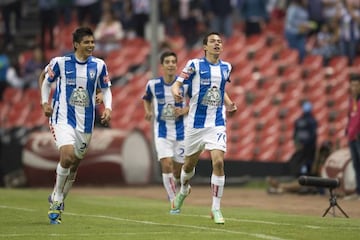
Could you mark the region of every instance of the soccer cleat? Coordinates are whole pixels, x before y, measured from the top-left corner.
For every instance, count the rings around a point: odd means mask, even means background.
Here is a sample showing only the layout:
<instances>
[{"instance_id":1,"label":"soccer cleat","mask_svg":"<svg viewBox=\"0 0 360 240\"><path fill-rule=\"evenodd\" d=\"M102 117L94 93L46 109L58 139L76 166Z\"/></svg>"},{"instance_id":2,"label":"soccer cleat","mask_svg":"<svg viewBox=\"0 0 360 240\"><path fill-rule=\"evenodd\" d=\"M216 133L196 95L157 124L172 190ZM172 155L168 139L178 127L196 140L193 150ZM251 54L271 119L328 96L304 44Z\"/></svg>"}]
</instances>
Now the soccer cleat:
<instances>
[{"instance_id":1,"label":"soccer cleat","mask_svg":"<svg viewBox=\"0 0 360 240\"><path fill-rule=\"evenodd\" d=\"M54 202L53 201L51 195L51 193L48 197L48 201L50 205ZM64 210L64 202L62 202L61 205L60 209L62 213Z\"/></svg>"},{"instance_id":2,"label":"soccer cleat","mask_svg":"<svg viewBox=\"0 0 360 240\"><path fill-rule=\"evenodd\" d=\"M225 222L225 221L220 210L212 210L211 213L211 217L217 225L218 224L224 224Z\"/></svg>"},{"instance_id":3,"label":"soccer cleat","mask_svg":"<svg viewBox=\"0 0 360 240\"><path fill-rule=\"evenodd\" d=\"M180 209L174 209L172 208L173 204L171 204L170 214L173 215L179 214L180 213Z\"/></svg>"},{"instance_id":4,"label":"soccer cleat","mask_svg":"<svg viewBox=\"0 0 360 240\"><path fill-rule=\"evenodd\" d=\"M48 217L50 220L50 224L60 224L61 222L61 209L62 203L60 202L54 201L56 202L51 203L48 213Z\"/></svg>"},{"instance_id":5,"label":"soccer cleat","mask_svg":"<svg viewBox=\"0 0 360 240\"><path fill-rule=\"evenodd\" d=\"M191 190L191 187L189 186L187 194L183 194L180 192L176 195L175 199L171 202L171 207L170 214L179 214L181 210L180 210L186 197L190 194Z\"/></svg>"}]
</instances>

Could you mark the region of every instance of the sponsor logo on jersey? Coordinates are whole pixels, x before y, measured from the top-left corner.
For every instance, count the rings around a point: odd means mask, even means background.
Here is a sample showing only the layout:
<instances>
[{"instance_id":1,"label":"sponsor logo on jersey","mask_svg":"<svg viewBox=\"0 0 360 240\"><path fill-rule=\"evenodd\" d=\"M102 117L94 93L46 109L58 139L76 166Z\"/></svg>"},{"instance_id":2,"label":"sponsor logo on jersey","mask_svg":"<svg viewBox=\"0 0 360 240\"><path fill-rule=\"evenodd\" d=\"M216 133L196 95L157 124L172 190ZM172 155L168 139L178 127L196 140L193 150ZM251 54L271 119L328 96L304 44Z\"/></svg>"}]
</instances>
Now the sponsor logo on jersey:
<instances>
[{"instance_id":1,"label":"sponsor logo on jersey","mask_svg":"<svg viewBox=\"0 0 360 240\"><path fill-rule=\"evenodd\" d=\"M66 81L66 85L76 85L76 79L74 78L67 78Z\"/></svg>"},{"instance_id":2,"label":"sponsor logo on jersey","mask_svg":"<svg viewBox=\"0 0 360 240\"><path fill-rule=\"evenodd\" d=\"M205 79L201 78L200 80L200 84L203 85L210 85L211 82L209 78Z\"/></svg>"}]
</instances>

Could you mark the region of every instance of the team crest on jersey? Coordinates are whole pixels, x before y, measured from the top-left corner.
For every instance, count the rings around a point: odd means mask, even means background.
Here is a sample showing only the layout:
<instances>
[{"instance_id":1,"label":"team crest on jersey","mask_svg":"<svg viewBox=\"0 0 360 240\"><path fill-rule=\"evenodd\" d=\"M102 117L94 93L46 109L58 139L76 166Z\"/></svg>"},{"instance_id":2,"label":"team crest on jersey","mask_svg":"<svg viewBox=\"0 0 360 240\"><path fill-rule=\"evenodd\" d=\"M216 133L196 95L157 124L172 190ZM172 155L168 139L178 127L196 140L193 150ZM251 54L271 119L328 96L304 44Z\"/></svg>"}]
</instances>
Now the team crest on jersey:
<instances>
[{"instance_id":1,"label":"team crest on jersey","mask_svg":"<svg viewBox=\"0 0 360 240\"><path fill-rule=\"evenodd\" d=\"M96 72L95 70L89 70L89 76L91 80L95 80Z\"/></svg>"},{"instance_id":2,"label":"team crest on jersey","mask_svg":"<svg viewBox=\"0 0 360 240\"><path fill-rule=\"evenodd\" d=\"M161 119L164 120L175 120L175 109L174 105L170 104L167 104L162 110L161 115Z\"/></svg>"},{"instance_id":3,"label":"team crest on jersey","mask_svg":"<svg viewBox=\"0 0 360 240\"><path fill-rule=\"evenodd\" d=\"M219 89L215 86L212 86L214 87L208 89L202 100L202 104L208 106L212 106L217 107L221 106L221 94Z\"/></svg>"},{"instance_id":4,"label":"team crest on jersey","mask_svg":"<svg viewBox=\"0 0 360 240\"><path fill-rule=\"evenodd\" d=\"M87 92L84 88L80 87L75 89L74 89L70 97L70 105L74 106L83 107L89 107L89 96Z\"/></svg>"}]
</instances>

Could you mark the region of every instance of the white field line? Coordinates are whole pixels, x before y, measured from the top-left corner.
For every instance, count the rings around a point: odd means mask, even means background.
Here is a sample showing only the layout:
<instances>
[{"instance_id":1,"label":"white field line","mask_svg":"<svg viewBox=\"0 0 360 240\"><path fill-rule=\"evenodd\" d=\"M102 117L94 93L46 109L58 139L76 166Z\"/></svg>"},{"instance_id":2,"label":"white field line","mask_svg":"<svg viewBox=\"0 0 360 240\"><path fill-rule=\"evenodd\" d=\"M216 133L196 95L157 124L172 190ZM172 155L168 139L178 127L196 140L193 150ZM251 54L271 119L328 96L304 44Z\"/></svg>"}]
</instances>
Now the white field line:
<instances>
[{"instance_id":1,"label":"white field line","mask_svg":"<svg viewBox=\"0 0 360 240\"><path fill-rule=\"evenodd\" d=\"M226 221L242 222L253 223L263 224L272 225L290 226L296 225L294 224L286 223L274 222L259 220L241 219L230 218L226 218ZM183 215L181 216L198 217L209 218L209 216L203 215L181 214ZM324 227L312 225L301 225L304 227L312 229L320 229Z\"/></svg>"},{"instance_id":2,"label":"white field line","mask_svg":"<svg viewBox=\"0 0 360 240\"><path fill-rule=\"evenodd\" d=\"M7 209L17 210L22 211L33 212L37 210L34 209L25 208L13 207L2 205L0 205L0 208Z\"/></svg>"},{"instance_id":3,"label":"white field line","mask_svg":"<svg viewBox=\"0 0 360 240\"><path fill-rule=\"evenodd\" d=\"M88 217L106 219L118 221L129 222L147 225L153 225L173 227L179 227L192 229L197 230L205 230L209 232L222 232L231 234L235 234L248 236L255 237L259 239L270 240L289 240L282 238L265 234L251 233L246 232L230 230L218 228L214 228L195 226L191 225L179 224L167 224L150 221L145 221L123 218L115 217L103 215L80 214L67 212L66 211L65 215L69 215L81 217ZM8 237L31 236L35 235L40 236L65 236L68 234L43 234L0 234L0 237ZM0 208L2 208L32 212L37 211L34 209L27 208L9 207L11 206L0 205ZM72 236L76 235L81 236L87 236L87 234L83 234L72 234ZM140 233L129 233L135 235ZM192 215L197 216L204 217L199 215ZM99 233L99 235L103 235L103 233ZM119 233L120 235L124 233ZM91 235L94 236L94 234Z\"/></svg>"},{"instance_id":4,"label":"white field line","mask_svg":"<svg viewBox=\"0 0 360 240\"><path fill-rule=\"evenodd\" d=\"M258 220L244 219L226 218L226 221L240 222L255 223L271 225L284 226L294 226L307 228L312 229L325 229L329 228L325 226L309 225L299 225L287 223ZM38 210L26 208L14 207L4 205L0 205L0 208L17 210L22 211L34 212ZM184 214L183 214L181 214L181 216L192 217L209 218L209 216L207 215ZM347 230L358 229L358 228L354 226L355 227L347 227L342 229ZM73 213L66 212L63 214L76 215L81 216L81 215ZM128 219L131 221L135 221L137 220L132 220Z\"/></svg>"}]
</instances>

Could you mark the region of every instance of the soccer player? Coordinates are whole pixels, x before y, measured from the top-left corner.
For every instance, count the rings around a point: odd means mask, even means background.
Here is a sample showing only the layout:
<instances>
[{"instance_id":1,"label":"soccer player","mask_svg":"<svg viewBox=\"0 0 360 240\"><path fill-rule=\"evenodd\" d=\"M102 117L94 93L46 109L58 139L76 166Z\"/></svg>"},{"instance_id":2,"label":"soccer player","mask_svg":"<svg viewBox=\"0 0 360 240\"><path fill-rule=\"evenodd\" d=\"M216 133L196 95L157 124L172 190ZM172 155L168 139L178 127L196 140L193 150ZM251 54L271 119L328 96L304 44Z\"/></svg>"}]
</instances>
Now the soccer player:
<instances>
[{"instance_id":1,"label":"soccer player","mask_svg":"<svg viewBox=\"0 0 360 240\"><path fill-rule=\"evenodd\" d=\"M203 41L203 48L205 52L205 57L189 60L174 84L173 83L172 92L176 101L182 101L183 97L180 90L185 80L188 82L189 86L190 107L188 115L188 119L185 131L185 161L181 173L181 187L172 204L172 209L180 211L183 202L190 192L190 187L189 182L195 173L195 167L201 153L204 149L210 151L213 169L211 178L212 200L211 216L216 224L224 224L225 221L220 210L220 203L224 188L225 181L224 166L224 154L226 151L226 111L233 113L238 109L225 92L225 85L230 80L231 65L227 62L220 60L219 56L223 49L223 43L219 33L213 32L206 35Z\"/></svg>"},{"instance_id":2,"label":"soccer player","mask_svg":"<svg viewBox=\"0 0 360 240\"><path fill-rule=\"evenodd\" d=\"M105 109L102 114L101 120L105 125L110 121L111 117L112 94L110 88L111 84L108 74L105 62L101 59L92 56L95 46L94 38L92 30L86 27L79 27L73 34L73 40L74 52L68 55L54 58L48 63L46 74L41 86L41 103L44 114L49 118L50 129L54 136L55 143L59 149L60 157L56 170L56 180L53 192L49 198L50 208L48 212L48 216L51 224L57 224L61 223L61 214L64 208L64 198L70 189L76 177L76 172L81 160L84 158L88 149L94 125L96 97L96 89L100 88L102 92ZM56 87L52 97L51 103L49 103L49 97L52 83L56 83Z\"/></svg>"},{"instance_id":3,"label":"soccer player","mask_svg":"<svg viewBox=\"0 0 360 240\"><path fill-rule=\"evenodd\" d=\"M180 181L181 168L184 161L184 124L189 108L184 102L175 102L174 98L171 91L171 87L176 80L177 60L177 55L173 52L167 51L160 55L160 61L164 76L149 80L146 87L146 92L143 98L144 102L145 116L146 120L151 121L154 115L154 124L153 128L154 132L155 144L158 159L160 162L162 174L162 181L170 202L174 200L176 193L176 186ZM181 87L182 96L184 97L189 87L186 84ZM170 214L176 214L179 210L170 210Z\"/></svg>"}]
</instances>

